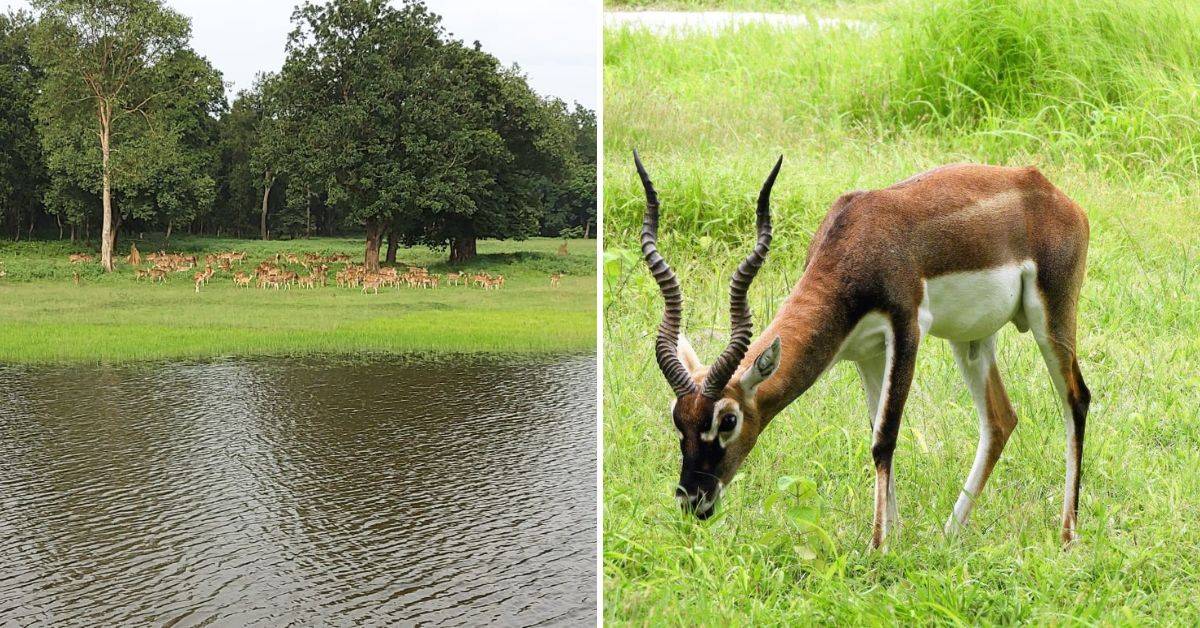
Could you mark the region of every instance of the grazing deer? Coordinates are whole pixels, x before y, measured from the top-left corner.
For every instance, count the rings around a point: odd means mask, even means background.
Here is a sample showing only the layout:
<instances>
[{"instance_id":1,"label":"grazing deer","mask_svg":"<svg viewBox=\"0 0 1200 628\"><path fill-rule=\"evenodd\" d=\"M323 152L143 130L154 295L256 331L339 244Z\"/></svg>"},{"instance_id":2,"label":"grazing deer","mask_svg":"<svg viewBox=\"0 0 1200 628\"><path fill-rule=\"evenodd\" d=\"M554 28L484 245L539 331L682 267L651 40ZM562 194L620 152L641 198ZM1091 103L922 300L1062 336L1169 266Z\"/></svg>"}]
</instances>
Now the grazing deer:
<instances>
[{"instance_id":1,"label":"grazing deer","mask_svg":"<svg viewBox=\"0 0 1200 628\"><path fill-rule=\"evenodd\" d=\"M568 245L568 240L564 240L562 244L559 247L557 253L560 256L566 256L569 254Z\"/></svg>"},{"instance_id":2,"label":"grazing deer","mask_svg":"<svg viewBox=\"0 0 1200 628\"><path fill-rule=\"evenodd\" d=\"M81 277L78 271L76 270L77 271L73 271L73 283L78 287L81 283Z\"/></svg>"},{"instance_id":3,"label":"grazing deer","mask_svg":"<svg viewBox=\"0 0 1200 628\"><path fill-rule=\"evenodd\" d=\"M151 270L149 269L135 269L135 280L139 281L142 279L150 276Z\"/></svg>"},{"instance_id":4,"label":"grazing deer","mask_svg":"<svg viewBox=\"0 0 1200 628\"><path fill-rule=\"evenodd\" d=\"M194 276L195 291L199 294L200 287L206 283L212 277L215 272L211 266L206 266L206 270L195 273Z\"/></svg>"},{"instance_id":5,"label":"grazing deer","mask_svg":"<svg viewBox=\"0 0 1200 628\"><path fill-rule=\"evenodd\" d=\"M550 283L552 287L558 287L562 278L563 274L561 273L555 273L550 276Z\"/></svg>"},{"instance_id":6,"label":"grazing deer","mask_svg":"<svg viewBox=\"0 0 1200 628\"><path fill-rule=\"evenodd\" d=\"M249 287L251 280L251 276L239 271L234 274L233 279L235 286L242 287Z\"/></svg>"},{"instance_id":7,"label":"grazing deer","mask_svg":"<svg viewBox=\"0 0 1200 628\"><path fill-rule=\"evenodd\" d=\"M94 259L92 255L83 253L77 253L75 254L70 254L68 259L70 263L84 263L92 261Z\"/></svg>"},{"instance_id":8,"label":"grazing deer","mask_svg":"<svg viewBox=\"0 0 1200 628\"><path fill-rule=\"evenodd\" d=\"M448 285L452 285L457 286L463 278L466 272L457 272L455 273L447 273L446 277Z\"/></svg>"},{"instance_id":9,"label":"grazing deer","mask_svg":"<svg viewBox=\"0 0 1200 628\"><path fill-rule=\"evenodd\" d=\"M656 361L676 395L671 412L681 443L682 467L676 498L684 509L702 518L711 515L722 493L770 421L840 360L855 362L869 403L875 473L874 516L870 547L881 548L898 522L892 461L903 410L913 376L918 346L928 334L949 340L960 372L974 401L981 432L974 463L944 529L950 535L964 525L1017 422L1000 377L995 356L995 334L1007 323L1033 333L1060 401L1066 429L1066 473L1061 535L1064 545L1075 539L1084 431L1090 395L1081 375L1076 351L1076 304L1084 274L1089 228L1085 212L1034 168L1011 168L969 164L942 166L881 190L851 192L836 199L812 240L802 276L762 335L752 343L747 291L767 254L772 235L768 198L783 158L769 175L757 199L757 243L730 282L732 338L715 363L706 369L681 334L682 298L677 278L656 249L659 199L635 152L635 163L648 201L641 238L644 257L665 299L665 310L656 341Z\"/></svg>"},{"instance_id":10,"label":"grazing deer","mask_svg":"<svg viewBox=\"0 0 1200 628\"><path fill-rule=\"evenodd\" d=\"M319 264L312 269L312 274L322 287L327 286L327 273L329 269L329 266L325 264Z\"/></svg>"},{"instance_id":11,"label":"grazing deer","mask_svg":"<svg viewBox=\"0 0 1200 628\"><path fill-rule=\"evenodd\" d=\"M375 294L379 294L379 286L384 282L384 278L381 276L373 273L365 275L362 279L362 286L361 291L365 294L369 290L373 290Z\"/></svg>"},{"instance_id":12,"label":"grazing deer","mask_svg":"<svg viewBox=\"0 0 1200 628\"><path fill-rule=\"evenodd\" d=\"M309 275L301 276L297 279L297 283L298 287L310 289L315 289L316 279L312 274Z\"/></svg>"},{"instance_id":13,"label":"grazing deer","mask_svg":"<svg viewBox=\"0 0 1200 628\"><path fill-rule=\"evenodd\" d=\"M166 281L168 271L160 267L156 267L149 270L149 276L152 282L163 283Z\"/></svg>"}]
</instances>

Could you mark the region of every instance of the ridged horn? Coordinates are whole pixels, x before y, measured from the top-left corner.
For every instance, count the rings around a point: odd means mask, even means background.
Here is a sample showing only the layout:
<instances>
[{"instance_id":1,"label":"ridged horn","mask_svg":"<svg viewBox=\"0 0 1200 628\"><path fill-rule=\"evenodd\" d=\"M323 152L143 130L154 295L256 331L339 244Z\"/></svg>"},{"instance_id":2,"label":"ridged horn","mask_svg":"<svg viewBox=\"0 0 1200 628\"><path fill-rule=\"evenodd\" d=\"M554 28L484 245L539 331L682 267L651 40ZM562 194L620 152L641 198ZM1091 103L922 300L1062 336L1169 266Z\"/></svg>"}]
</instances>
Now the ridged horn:
<instances>
[{"instance_id":1,"label":"ridged horn","mask_svg":"<svg viewBox=\"0 0 1200 628\"><path fill-rule=\"evenodd\" d=\"M656 192L641 162L636 150L633 154L637 171L646 195L646 207L641 235L641 246L644 259L661 291L665 302L664 313L659 326L655 349L656 360L663 375L678 397L693 393L696 387L687 370L678 358L677 347L681 324L683 304L681 289L676 275L658 252L656 244L659 215L659 203Z\"/></svg>"},{"instance_id":2,"label":"ridged horn","mask_svg":"<svg viewBox=\"0 0 1200 628\"><path fill-rule=\"evenodd\" d=\"M702 394L707 398L715 400L720 398L723 390L745 356L752 337L752 321L747 299L748 288L767 257L772 236L772 229L770 213L770 194L783 160L781 155L759 193L757 208L757 241L753 250L740 264L732 277L730 287L731 340L710 369L704 382Z\"/></svg>"}]
</instances>

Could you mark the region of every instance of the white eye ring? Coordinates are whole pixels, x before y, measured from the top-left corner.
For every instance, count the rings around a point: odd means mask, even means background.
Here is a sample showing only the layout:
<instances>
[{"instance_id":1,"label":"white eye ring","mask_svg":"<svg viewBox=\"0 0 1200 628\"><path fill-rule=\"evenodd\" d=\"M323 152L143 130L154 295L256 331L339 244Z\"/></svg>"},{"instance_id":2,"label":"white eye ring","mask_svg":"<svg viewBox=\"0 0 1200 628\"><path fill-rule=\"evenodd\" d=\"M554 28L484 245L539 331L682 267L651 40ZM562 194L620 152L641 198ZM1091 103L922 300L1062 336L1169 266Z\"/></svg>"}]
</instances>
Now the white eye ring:
<instances>
[{"instance_id":1,"label":"white eye ring","mask_svg":"<svg viewBox=\"0 0 1200 628\"><path fill-rule=\"evenodd\" d=\"M724 448L730 443L735 442L740 435L744 421L743 414L735 400L723 399L714 406L710 440L716 439L720 446ZM735 427L728 431L720 431L721 418L730 414L734 415L736 419Z\"/></svg>"}]
</instances>

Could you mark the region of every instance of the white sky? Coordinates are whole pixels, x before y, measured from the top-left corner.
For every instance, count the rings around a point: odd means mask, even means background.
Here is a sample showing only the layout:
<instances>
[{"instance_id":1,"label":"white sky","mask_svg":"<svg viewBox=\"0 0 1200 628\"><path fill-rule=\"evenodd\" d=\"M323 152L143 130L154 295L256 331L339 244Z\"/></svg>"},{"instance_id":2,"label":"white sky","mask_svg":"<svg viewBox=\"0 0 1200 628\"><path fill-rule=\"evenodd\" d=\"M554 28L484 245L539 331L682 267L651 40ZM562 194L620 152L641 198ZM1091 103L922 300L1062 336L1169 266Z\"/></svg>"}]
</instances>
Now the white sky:
<instances>
[{"instance_id":1,"label":"white sky","mask_svg":"<svg viewBox=\"0 0 1200 628\"><path fill-rule=\"evenodd\" d=\"M484 48L506 64L518 63L538 93L551 95L595 109L598 101L599 32L600 0L425 0L430 9L443 17L443 25L457 38L469 42L479 40ZM224 74L230 100L238 90L251 86L257 72L278 70L282 66L286 38L291 29L290 15L298 0L166 0L167 4L192 19L192 46ZM0 6L29 9L28 0L0 0Z\"/></svg>"}]
</instances>

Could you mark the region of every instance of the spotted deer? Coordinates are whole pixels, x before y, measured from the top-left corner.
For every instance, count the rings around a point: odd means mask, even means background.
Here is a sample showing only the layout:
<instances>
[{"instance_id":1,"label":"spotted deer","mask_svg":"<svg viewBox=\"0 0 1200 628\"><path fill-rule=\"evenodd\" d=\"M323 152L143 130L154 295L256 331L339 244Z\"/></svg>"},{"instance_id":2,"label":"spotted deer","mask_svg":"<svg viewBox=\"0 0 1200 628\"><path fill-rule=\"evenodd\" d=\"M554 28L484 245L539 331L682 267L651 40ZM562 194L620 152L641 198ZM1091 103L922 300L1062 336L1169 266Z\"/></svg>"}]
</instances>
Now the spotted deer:
<instances>
[{"instance_id":1,"label":"spotted deer","mask_svg":"<svg viewBox=\"0 0 1200 628\"><path fill-rule=\"evenodd\" d=\"M1017 422L999 373L995 352L996 334L1006 323L1033 334L1060 402L1066 431L1066 472L1060 537L1065 545L1075 541L1084 431L1091 396L1081 374L1076 349L1076 304L1084 276L1089 227L1085 212L1036 169L967 164L942 166L883 189L845 193L834 202L811 241L802 275L759 339L753 341L747 291L768 253L772 232L769 197L783 159L777 162L758 195L756 247L735 271L730 286L731 340L711 367L704 366L681 333L682 297L677 277L656 249L660 205L654 187L635 152L635 163L647 200L641 239L644 258L666 300L655 346L656 363L675 393L670 412L681 443L682 467L675 498L685 510L703 519L711 515L723 492L767 425L838 361L852 361L858 370L869 410L875 472L874 517L869 547L884 550L887 537L898 524L893 455L920 343L930 335L948 340L978 414L980 437L973 464L944 529L951 535L964 525Z\"/></svg>"},{"instance_id":2,"label":"spotted deer","mask_svg":"<svg viewBox=\"0 0 1200 628\"><path fill-rule=\"evenodd\" d=\"M552 287L559 287L563 274L561 273L555 273L550 276L550 283Z\"/></svg>"},{"instance_id":3,"label":"spotted deer","mask_svg":"<svg viewBox=\"0 0 1200 628\"><path fill-rule=\"evenodd\" d=\"M370 274L366 274L362 279L362 284L361 292L365 294L371 289L377 295L379 292L379 287L385 283L385 279L383 276L372 273Z\"/></svg>"},{"instance_id":4,"label":"spotted deer","mask_svg":"<svg viewBox=\"0 0 1200 628\"><path fill-rule=\"evenodd\" d=\"M214 269L210 266L206 266L205 270L195 273L194 276L195 291L199 294L200 287L208 282L215 273Z\"/></svg>"}]
</instances>

